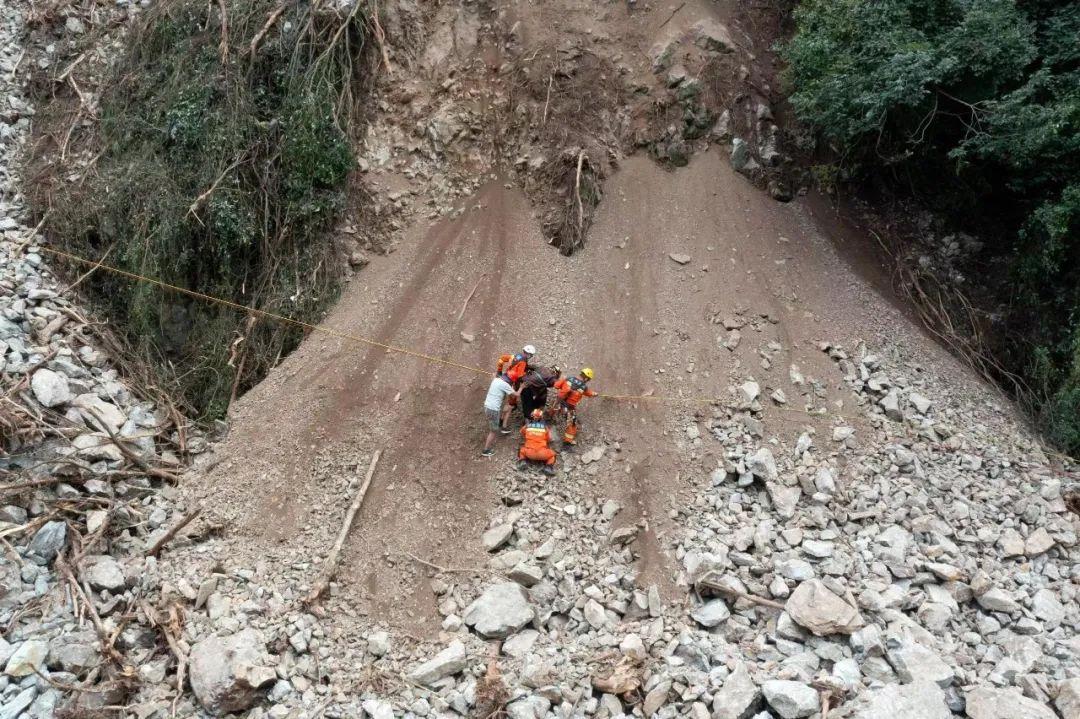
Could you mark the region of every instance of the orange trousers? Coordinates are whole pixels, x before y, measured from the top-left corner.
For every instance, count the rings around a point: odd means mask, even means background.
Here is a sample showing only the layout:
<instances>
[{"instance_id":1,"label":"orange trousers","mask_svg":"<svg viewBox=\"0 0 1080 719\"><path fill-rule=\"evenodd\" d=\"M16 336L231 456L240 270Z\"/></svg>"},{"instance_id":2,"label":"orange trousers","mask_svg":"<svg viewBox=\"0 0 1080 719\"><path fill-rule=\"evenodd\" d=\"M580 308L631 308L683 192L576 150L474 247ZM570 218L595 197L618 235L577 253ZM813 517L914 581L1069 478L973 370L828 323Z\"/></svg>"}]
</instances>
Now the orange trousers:
<instances>
[{"instance_id":1,"label":"orange trousers","mask_svg":"<svg viewBox=\"0 0 1080 719\"><path fill-rule=\"evenodd\" d=\"M524 460L529 460L543 462L549 466L555 464L557 455L552 449L547 447L543 448L529 449L523 446L519 451L519 459Z\"/></svg>"}]
</instances>

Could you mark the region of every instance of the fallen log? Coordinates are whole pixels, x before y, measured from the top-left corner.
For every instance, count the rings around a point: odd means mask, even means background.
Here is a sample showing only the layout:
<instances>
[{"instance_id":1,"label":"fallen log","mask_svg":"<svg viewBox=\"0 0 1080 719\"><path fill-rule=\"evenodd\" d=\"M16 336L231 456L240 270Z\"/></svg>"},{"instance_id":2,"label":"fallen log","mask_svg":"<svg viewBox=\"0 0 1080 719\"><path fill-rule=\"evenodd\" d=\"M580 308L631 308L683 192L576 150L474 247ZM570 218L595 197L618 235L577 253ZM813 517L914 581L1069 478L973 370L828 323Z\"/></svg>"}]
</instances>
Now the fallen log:
<instances>
[{"instance_id":1,"label":"fallen log","mask_svg":"<svg viewBox=\"0 0 1080 719\"><path fill-rule=\"evenodd\" d=\"M356 493L347 511L335 542L324 564L321 575L303 601L305 605L313 604L326 591L339 563L341 550L357 513L362 504L371 483L376 467L381 455L381 450L376 450L371 459L363 484Z\"/></svg>"},{"instance_id":2,"label":"fallen log","mask_svg":"<svg viewBox=\"0 0 1080 719\"><path fill-rule=\"evenodd\" d=\"M145 556L157 556L163 547L182 529L200 514L202 510L201 505L185 515L170 529L163 535L149 548L145 551Z\"/></svg>"}]
</instances>

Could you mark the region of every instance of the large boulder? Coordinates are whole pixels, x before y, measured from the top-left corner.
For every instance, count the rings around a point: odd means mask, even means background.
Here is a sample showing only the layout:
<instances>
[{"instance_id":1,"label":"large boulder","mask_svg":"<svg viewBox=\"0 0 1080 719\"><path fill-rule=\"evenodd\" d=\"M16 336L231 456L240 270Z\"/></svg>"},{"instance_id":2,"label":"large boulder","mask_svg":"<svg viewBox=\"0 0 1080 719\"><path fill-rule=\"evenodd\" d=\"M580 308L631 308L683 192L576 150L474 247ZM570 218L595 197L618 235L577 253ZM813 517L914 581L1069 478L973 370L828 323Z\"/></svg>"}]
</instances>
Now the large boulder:
<instances>
[{"instance_id":1,"label":"large boulder","mask_svg":"<svg viewBox=\"0 0 1080 719\"><path fill-rule=\"evenodd\" d=\"M753 681L745 665L740 662L724 683L722 688L714 694L712 706L713 711L712 719L750 719L761 706L762 698L761 693Z\"/></svg>"},{"instance_id":2,"label":"large boulder","mask_svg":"<svg viewBox=\"0 0 1080 719\"><path fill-rule=\"evenodd\" d=\"M252 706L259 698L261 688L270 684L276 679L276 673L268 664L263 637L255 630L250 628L226 637L210 637L195 644L190 651L190 682L195 695L206 710L213 715L219 715L242 711Z\"/></svg>"},{"instance_id":3,"label":"large boulder","mask_svg":"<svg viewBox=\"0 0 1080 719\"><path fill-rule=\"evenodd\" d=\"M813 579L800 584L786 601L785 609L794 621L818 636L826 636L834 634L850 634L864 625L864 621L857 609L829 589L821 580Z\"/></svg>"},{"instance_id":4,"label":"large boulder","mask_svg":"<svg viewBox=\"0 0 1080 719\"><path fill-rule=\"evenodd\" d=\"M502 639L519 630L534 619L535 612L524 589L518 583L507 582L489 586L465 611L463 617L464 622L484 638L493 639Z\"/></svg>"},{"instance_id":5,"label":"large boulder","mask_svg":"<svg viewBox=\"0 0 1080 719\"><path fill-rule=\"evenodd\" d=\"M974 719L1057 719L1055 713L1042 703L1025 697L1016 689L998 689L987 687L976 687L965 694L967 716Z\"/></svg>"},{"instance_id":6,"label":"large boulder","mask_svg":"<svg viewBox=\"0 0 1080 719\"><path fill-rule=\"evenodd\" d=\"M935 683L923 681L916 681L905 685L891 684L879 689L863 692L852 704L854 710L849 719L952 719L953 715L949 709L944 691Z\"/></svg>"}]
</instances>

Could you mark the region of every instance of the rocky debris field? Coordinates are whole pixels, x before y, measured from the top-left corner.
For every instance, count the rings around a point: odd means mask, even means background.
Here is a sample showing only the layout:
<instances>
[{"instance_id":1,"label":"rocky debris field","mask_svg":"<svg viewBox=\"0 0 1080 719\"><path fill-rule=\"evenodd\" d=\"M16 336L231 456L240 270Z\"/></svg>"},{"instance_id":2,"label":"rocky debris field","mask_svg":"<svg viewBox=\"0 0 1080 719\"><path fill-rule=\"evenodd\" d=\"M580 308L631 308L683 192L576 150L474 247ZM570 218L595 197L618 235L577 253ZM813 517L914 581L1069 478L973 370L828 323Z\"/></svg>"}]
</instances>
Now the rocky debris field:
<instances>
[{"instance_id":1,"label":"rocky debris field","mask_svg":"<svg viewBox=\"0 0 1080 719\"><path fill-rule=\"evenodd\" d=\"M338 577L321 603L303 602L325 558L285 542L257 557L236 550L241 539L206 521L173 485L184 461L221 462L165 403L145 396L119 366L108 336L52 273L10 174L35 112L13 86L22 16L5 5L0 38L0 82L7 99L1 120L0 340L3 352L3 455L0 459L0 719L114 715L143 719L238 714L253 719L508 716L514 719L646 717L708 719L948 719L1080 719L1077 518L1065 507L1066 480L1006 406L973 384L948 388L890 336L851 349L822 344L829 376L809 377L798 366L780 367L796 392L769 386L772 357L792 348L768 345L757 377L740 375L714 404L663 413L653 451L679 457L691 489L671 496L662 534L653 519L611 497L611 488L633 470L618 429L590 426L582 448L561 458L557 478L503 468L493 478L501 501L479 541L488 554L466 566L439 566L427 558L386 554L384 561L408 564L437 597L438 629L392 627L354 610L350 594L387 591ZM444 77L437 87L403 87L410 118L434 117L430 125L374 123L366 169L434 184L429 193L385 188L394 207L443 215L480 173L461 171L483 136L477 92L459 79ZM684 148L746 134L733 142L732 162L748 175L782 162L769 149L776 132L764 98L745 97L743 109L708 126L692 109L709 61L728 54L723 30L680 18L645 70L662 81L684 123L642 145L676 165ZM482 30L478 8L466 3L450 24L450 52L472 57ZM719 353L733 351L758 329L734 319L708 323ZM555 158L540 141L512 163L525 176ZM831 402L825 388L843 387L843 402ZM366 467L368 448L356 448L355 467Z\"/></svg>"},{"instance_id":2,"label":"rocky debris field","mask_svg":"<svg viewBox=\"0 0 1080 719\"><path fill-rule=\"evenodd\" d=\"M748 377L709 409L668 419L665 442L699 466L692 495L672 497L669 517L679 529L662 537L679 570L669 583L642 583L642 538L655 529L605 494L615 475L629 470L618 435L603 429L578 451L564 455L555 481L534 472L502 471L495 479L503 502L480 539L490 558L476 566L442 567L418 557L386 557L416 565L437 596L442 628L435 641L358 616L350 609L348 582L336 582L322 606L299 608L319 559L282 552L253 566L236 565L226 542L213 538L159 566L159 593L185 608L184 644L192 646L191 681L197 703L210 714L251 707L247 716L489 716L501 707L514 719L554 717L689 716L696 719L923 718L1080 718L1076 519L1065 507L1062 482L1034 440L988 399L979 405L934 383L900 349L882 355L823 344L835 376L806 378L797 366L788 369L801 396L783 396ZM776 408L796 410L807 429L786 443L770 430ZM137 700L162 708L169 705L170 688L163 684L143 686ZM851 400L826 409L819 394L832 384L846 385Z\"/></svg>"}]
</instances>

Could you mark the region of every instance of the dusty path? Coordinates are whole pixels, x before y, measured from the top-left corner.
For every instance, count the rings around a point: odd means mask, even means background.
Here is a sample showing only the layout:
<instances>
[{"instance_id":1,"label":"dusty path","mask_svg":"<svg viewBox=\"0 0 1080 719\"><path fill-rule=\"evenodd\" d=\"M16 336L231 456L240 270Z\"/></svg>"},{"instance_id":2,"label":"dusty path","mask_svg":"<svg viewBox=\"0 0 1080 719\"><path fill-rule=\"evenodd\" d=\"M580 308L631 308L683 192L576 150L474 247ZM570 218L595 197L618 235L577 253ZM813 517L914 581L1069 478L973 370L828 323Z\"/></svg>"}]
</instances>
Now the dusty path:
<instances>
[{"instance_id":1,"label":"dusty path","mask_svg":"<svg viewBox=\"0 0 1080 719\"><path fill-rule=\"evenodd\" d=\"M495 179L467 202L461 218L413 227L395 254L378 260L356 277L325 325L479 367L490 367L498 353L533 341L544 360L571 369L588 362L597 370L596 387L607 393L685 396L686 402L592 400L585 407L584 447L601 436L621 450L626 471L591 478L597 496L616 497L627 509L620 522L646 521L648 529L636 543L642 582L668 585L672 578L667 513L693 472L710 472L719 458L679 452L690 419L711 417L713 407L690 398L728 397L728 387L753 377L767 394L782 389L789 404L765 409L771 436L789 442L807 428L824 429L845 415L836 375L815 343L823 339L852 343L899 319L899 313L838 257L832 243L819 233L804 203L776 204L732 172L716 151L671 174L643 158L631 158L611 181L586 251L564 259L544 244L521 194ZM484 431L480 406L488 377L316 334L238 404L231 434L218 454L230 458L198 480L196 489L232 527L240 550L285 557L301 545L320 557L341 520L343 489L377 446L385 450L380 470L349 541L342 578L357 609L393 623L438 628L435 598L415 557L447 567L479 567L487 560L478 538L500 504L493 478L510 470L515 441L504 440L494 460L477 456ZM717 343L728 335L713 318L741 318L743 340L734 352ZM788 371L794 363L809 383L793 386ZM809 382L829 377L821 397L813 397ZM806 403L830 411L825 418L800 411ZM685 266L670 260L669 252L692 256ZM913 325L895 329L925 343ZM463 302L475 286L475 292L458 322Z\"/></svg>"}]
</instances>

